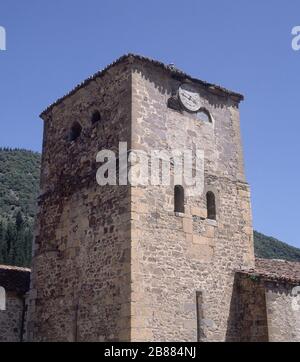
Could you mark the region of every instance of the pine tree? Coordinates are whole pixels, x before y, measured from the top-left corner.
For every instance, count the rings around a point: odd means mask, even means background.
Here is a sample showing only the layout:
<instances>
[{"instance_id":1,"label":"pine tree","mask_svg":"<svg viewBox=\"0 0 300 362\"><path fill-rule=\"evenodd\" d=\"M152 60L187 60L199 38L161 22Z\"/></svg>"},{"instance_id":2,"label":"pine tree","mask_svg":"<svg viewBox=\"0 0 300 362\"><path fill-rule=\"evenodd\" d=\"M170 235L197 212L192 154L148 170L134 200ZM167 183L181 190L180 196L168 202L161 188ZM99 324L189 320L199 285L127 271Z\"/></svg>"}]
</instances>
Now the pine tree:
<instances>
[{"instance_id":1,"label":"pine tree","mask_svg":"<svg viewBox=\"0 0 300 362\"><path fill-rule=\"evenodd\" d=\"M22 227L24 223L23 217L21 211L18 211L16 216L16 220L15 225L16 223L16 229L19 231Z\"/></svg>"},{"instance_id":2,"label":"pine tree","mask_svg":"<svg viewBox=\"0 0 300 362\"><path fill-rule=\"evenodd\" d=\"M32 251L33 236L32 231L30 226L26 228L24 236L24 245L25 255L24 266L31 267Z\"/></svg>"},{"instance_id":3,"label":"pine tree","mask_svg":"<svg viewBox=\"0 0 300 362\"><path fill-rule=\"evenodd\" d=\"M25 234L24 225L23 223L18 230L17 228L17 231L15 243L15 257L14 264L18 266L23 266L25 261L25 254L26 252L24 248L25 246L25 241L24 243L25 237L24 232Z\"/></svg>"},{"instance_id":4,"label":"pine tree","mask_svg":"<svg viewBox=\"0 0 300 362\"><path fill-rule=\"evenodd\" d=\"M6 242L7 254L7 264L15 265L16 253L16 248L17 232L16 228L15 223L9 222L7 226L6 234L5 238Z\"/></svg>"}]
</instances>

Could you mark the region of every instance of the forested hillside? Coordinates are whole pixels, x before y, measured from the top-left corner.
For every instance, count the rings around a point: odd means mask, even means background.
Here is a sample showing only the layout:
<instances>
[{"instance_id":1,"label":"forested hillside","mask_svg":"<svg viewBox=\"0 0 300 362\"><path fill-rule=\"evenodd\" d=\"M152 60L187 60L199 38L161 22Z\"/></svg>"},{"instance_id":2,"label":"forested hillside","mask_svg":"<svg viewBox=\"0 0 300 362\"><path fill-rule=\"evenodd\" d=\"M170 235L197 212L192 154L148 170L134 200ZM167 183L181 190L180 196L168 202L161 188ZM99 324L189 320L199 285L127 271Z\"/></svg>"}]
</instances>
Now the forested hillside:
<instances>
[{"instance_id":1,"label":"forested hillside","mask_svg":"<svg viewBox=\"0 0 300 362\"><path fill-rule=\"evenodd\" d=\"M36 198L38 193L39 183L40 161L40 154L30 151L18 149L0 148L0 263L22 266L30 266L31 260L32 231L36 205Z\"/></svg>"},{"instance_id":2,"label":"forested hillside","mask_svg":"<svg viewBox=\"0 0 300 362\"><path fill-rule=\"evenodd\" d=\"M254 242L255 252L256 256L263 258L272 259L281 259L293 261L300 261L300 249L294 247L276 239L272 237L269 237L256 231L254 233Z\"/></svg>"}]
</instances>

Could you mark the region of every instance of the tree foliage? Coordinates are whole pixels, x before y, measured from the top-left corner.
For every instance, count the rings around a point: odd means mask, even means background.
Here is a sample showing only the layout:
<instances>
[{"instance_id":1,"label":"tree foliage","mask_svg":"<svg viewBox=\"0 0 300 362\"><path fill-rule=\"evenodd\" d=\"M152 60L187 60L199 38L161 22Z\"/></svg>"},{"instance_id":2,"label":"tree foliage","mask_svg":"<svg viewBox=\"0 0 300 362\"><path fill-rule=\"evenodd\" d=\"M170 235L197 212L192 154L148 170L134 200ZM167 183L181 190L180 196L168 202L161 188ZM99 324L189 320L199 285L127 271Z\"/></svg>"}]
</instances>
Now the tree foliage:
<instances>
[{"instance_id":1,"label":"tree foliage","mask_svg":"<svg viewBox=\"0 0 300 362\"><path fill-rule=\"evenodd\" d=\"M257 257L271 259L282 259L292 261L296 261L300 262L300 249L287 244L272 237L269 237L254 230L254 240L255 254Z\"/></svg>"},{"instance_id":2,"label":"tree foliage","mask_svg":"<svg viewBox=\"0 0 300 362\"><path fill-rule=\"evenodd\" d=\"M40 154L35 152L18 149L0 148L0 217L7 220L7 221L16 215L19 210L30 219L34 218L35 213L36 197L38 193L39 187L40 159Z\"/></svg>"},{"instance_id":3,"label":"tree foliage","mask_svg":"<svg viewBox=\"0 0 300 362\"><path fill-rule=\"evenodd\" d=\"M40 154L30 151L20 149L0 148L0 263L21 266L30 266L31 262L31 253L33 238L33 225L36 207L36 200L39 188L40 158Z\"/></svg>"},{"instance_id":4,"label":"tree foliage","mask_svg":"<svg viewBox=\"0 0 300 362\"><path fill-rule=\"evenodd\" d=\"M32 233L32 224L23 219L19 219L14 221L12 220L7 223L3 221L0 222L0 264L12 265L21 266L25 266L30 267L31 263L31 256L33 236Z\"/></svg>"}]
</instances>

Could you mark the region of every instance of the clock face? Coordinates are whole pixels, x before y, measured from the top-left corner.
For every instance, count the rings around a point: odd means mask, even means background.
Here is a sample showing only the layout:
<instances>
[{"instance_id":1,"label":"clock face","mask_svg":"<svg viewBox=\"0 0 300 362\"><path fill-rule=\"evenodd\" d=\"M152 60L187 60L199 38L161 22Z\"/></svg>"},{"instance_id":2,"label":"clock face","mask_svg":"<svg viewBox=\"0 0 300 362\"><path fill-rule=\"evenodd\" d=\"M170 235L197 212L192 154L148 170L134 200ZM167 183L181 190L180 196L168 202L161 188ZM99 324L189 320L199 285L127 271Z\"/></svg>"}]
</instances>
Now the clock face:
<instances>
[{"instance_id":1,"label":"clock face","mask_svg":"<svg viewBox=\"0 0 300 362\"><path fill-rule=\"evenodd\" d=\"M200 109L201 105L201 99L199 94L195 88L192 85L185 83L179 87L179 98L182 104L188 111L192 112L196 112Z\"/></svg>"}]
</instances>

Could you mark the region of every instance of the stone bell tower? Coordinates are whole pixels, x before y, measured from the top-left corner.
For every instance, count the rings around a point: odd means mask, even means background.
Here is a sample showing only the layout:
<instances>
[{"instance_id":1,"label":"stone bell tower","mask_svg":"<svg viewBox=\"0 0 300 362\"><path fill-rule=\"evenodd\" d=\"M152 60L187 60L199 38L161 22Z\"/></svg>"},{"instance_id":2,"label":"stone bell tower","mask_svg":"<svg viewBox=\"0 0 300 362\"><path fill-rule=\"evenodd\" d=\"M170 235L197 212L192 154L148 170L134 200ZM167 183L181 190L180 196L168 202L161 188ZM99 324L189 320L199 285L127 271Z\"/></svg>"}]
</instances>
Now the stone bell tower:
<instances>
[{"instance_id":1,"label":"stone bell tower","mask_svg":"<svg viewBox=\"0 0 300 362\"><path fill-rule=\"evenodd\" d=\"M230 328L230 311L235 269L254 266L254 259L249 187L245 181L239 119L239 103L242 99L241 95L193 78L171 66L136 55L128 55L122 57L78 86L43 112L44 134L41 179L41 192L37 217L29 309L28 339L36 341L181 341L212 340L220 341L233 338L235 331ZM204 153L204 192L191 196L176 185L111 185L99 186L96 181L96 155L102 148L118 152L119 142L127 142L129 150L142 150L147 153L153 150L202 149Z\"/></svg>"}]
</instances>

